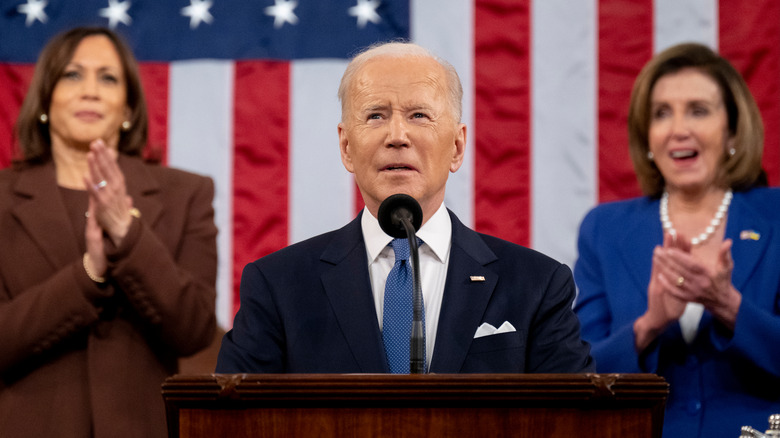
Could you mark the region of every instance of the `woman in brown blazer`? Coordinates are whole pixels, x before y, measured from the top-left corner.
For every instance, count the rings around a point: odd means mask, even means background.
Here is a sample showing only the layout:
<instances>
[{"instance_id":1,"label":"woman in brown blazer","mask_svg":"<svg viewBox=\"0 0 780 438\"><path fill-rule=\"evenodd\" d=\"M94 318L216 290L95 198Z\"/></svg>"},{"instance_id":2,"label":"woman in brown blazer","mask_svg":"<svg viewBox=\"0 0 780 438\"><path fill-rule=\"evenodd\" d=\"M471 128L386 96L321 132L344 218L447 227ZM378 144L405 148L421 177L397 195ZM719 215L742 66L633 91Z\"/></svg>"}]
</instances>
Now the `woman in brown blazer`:
<instances>
[{"instance_id":1,"label":"woman in brown blazer","mask_svg":"<svg viewBox=\"0 0 780 438\"><path fill-rule=\"evenodd\" d=\"M213 221L213 182L208 178L144 162L140 156L147 139L147 115L136 62L131 52L113 32L100 28L78 28L53 38L41 54L16 126L21 158L11 168L0 171L0 437L165 437L165 412L159 388L165 377L176 372L177 358L198 352L212 341L215 329L216 228Z\"/></svg>"}]
</instances>

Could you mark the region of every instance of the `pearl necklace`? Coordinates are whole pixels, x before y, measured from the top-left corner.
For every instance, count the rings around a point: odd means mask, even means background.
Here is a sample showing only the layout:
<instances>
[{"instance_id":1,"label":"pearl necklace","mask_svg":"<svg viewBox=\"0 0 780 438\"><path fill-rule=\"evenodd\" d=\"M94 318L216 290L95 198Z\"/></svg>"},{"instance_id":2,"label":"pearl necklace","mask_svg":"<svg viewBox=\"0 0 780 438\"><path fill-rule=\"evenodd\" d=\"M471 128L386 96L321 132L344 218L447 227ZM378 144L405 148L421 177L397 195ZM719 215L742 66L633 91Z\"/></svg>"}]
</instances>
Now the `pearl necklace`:
<instances>
[{"instance_id":1,"label":"pearl necklace","mask_svg":"<svg viewBox=\"0 0 780 438\"><path fill-rule=\"evenodd\" d=\"M728 211L730 203L733 197L732 189L728 189L725 193L720 205L709 225L704 232L691 239L691 245L696 246L702 244L711 237L726 215ZM664 191L660 203L659 211L660 215L660 219L664 230L676 238L677 232L669 218L668 209L668 192Z\"/></svg>"}]
</instances>

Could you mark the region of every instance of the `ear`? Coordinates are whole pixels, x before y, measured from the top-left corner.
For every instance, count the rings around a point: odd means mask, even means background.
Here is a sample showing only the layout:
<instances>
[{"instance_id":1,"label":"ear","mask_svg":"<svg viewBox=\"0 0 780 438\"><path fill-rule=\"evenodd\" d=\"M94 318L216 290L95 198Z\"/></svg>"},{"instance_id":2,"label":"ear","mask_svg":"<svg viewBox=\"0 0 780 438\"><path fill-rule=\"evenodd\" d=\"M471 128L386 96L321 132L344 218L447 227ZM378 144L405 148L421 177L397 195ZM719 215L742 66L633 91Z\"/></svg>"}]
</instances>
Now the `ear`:
<instances>
[{"instance_id":1,"label":"ear","mask_svg":"<svg viewBox=\"0 0 780 438\"><path fill-rule=\"evenodd\" d=\"M351 152L346 128L343 122L338 124L338 131L340 154L342 162L347 171L354 174L354 167L350 153Z\"/></svg>"},{"instance_id":2,"label":"ear","mask_svg":"<svg viewBox=\"0 0 780 438\"><path fill-rule=\"evenodd\" d=\"M726 142L726 147L725 151L727 154L730 149L735 147L736 141L736 134L729 134L728 138Z\"/></svg>"},{"instance_id":3,"label":"ear","mask_svg":"<svg viewBox=\"0 0 780 438\"><path fill-rule=\"evenodd\" d=\"M460 168L464 160L467 134L467 129L465 124L459 123L456 128L456 130L453 148L453 154L450 166L450 172L454 173Z\"/></svg>"}]
</instances>

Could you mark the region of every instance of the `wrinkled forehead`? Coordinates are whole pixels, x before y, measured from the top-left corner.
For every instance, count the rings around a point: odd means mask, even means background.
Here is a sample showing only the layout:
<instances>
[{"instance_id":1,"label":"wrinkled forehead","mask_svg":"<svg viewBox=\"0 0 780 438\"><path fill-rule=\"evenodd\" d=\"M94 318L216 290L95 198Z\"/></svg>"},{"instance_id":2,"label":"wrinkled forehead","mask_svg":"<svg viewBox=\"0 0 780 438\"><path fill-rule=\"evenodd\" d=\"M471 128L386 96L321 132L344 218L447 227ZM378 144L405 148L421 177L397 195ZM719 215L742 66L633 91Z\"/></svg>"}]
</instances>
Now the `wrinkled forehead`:
<instances>
[{"instance_id":1,"label":"wrinkled forehead","mask_svg":"<svg viewBox=\"0 0 780 438\"><path fill-rule=\"evenodd\" d=\"M367 99L371 100L392 97L400 98L405 101L425 100L431 103L447 100L446 72L443 67L433 59L424 57L412 56L382 56L368 61L357 71L349 88L349 99L353 105L362 103Z\"/></svg>"}]
</instances>

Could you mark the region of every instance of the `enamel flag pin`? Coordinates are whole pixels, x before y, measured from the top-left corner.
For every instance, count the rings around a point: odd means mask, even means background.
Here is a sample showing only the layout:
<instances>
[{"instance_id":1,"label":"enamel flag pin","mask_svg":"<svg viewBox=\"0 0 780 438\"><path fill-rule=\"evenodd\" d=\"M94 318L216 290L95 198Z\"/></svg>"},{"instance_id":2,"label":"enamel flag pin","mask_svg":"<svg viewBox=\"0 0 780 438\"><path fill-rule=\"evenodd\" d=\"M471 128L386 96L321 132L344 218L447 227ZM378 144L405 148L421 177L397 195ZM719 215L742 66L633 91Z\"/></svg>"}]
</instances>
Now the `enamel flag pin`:
<instances>
[{"instance_id":1,"label":"enamel flag pin","mask_svg":"<svg viewBox=\"0 0 780 438\"><path fill-rule=\"evenodd\" d=\"M751 240L758 241L760 238L760 234L752 230L742 230L740 234L740 239L743 240Z\"/></svg>"}]
</instances>

